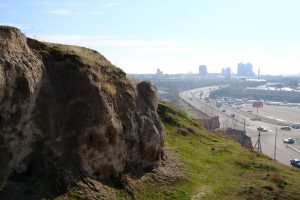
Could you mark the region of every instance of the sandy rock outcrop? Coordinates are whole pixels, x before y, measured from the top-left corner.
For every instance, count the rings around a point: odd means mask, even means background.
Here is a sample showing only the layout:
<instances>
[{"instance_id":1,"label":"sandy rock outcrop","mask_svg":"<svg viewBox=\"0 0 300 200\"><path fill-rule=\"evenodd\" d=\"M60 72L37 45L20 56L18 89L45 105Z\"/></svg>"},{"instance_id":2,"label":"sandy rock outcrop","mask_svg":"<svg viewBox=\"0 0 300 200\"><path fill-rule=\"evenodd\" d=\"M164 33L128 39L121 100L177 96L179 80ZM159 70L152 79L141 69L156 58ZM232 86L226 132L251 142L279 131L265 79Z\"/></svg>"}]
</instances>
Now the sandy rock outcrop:
<instances>
[{"instance_id":1,"label":"sandy rock outcrop","mask_svg":"<svg viewBox=\"0 0 300 200\"><path fill-rule=\"evenodd\" d=\"M4 185L9 178L17 174L28 173L37 169L46 177L54 177L53 170L58 169L76 169L94 178L109 178L116 177L125 170L150 169L158 165L163 156L164 130L156 111L157 107L157 98L155 86L148 82L142 82L136 85L128 79L123 71L115 67L99 53L89 49L71 46L45 43L26 38L18 29L0 26L0 177L0 185Z\"/></svg>"}]
</instances>

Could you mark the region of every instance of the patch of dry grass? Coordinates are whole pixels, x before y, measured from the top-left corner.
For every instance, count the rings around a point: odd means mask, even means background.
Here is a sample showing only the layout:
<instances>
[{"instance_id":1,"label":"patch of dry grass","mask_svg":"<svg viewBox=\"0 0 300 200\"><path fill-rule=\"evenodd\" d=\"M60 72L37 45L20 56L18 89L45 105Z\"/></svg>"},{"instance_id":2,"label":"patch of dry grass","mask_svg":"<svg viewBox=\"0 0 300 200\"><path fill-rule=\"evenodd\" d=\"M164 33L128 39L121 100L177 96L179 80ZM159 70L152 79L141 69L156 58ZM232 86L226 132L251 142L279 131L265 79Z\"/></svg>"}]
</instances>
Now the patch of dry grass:
<instances>
[{"instance_id":1,"label":"patch of dry grass","mask_svg":"<svg viewBox=\"0 0 300 200\"><path fill-rule=\"evenodd\" d=\"M111 83L107 82L103 82L101 85L105 92L112 97L114 97L116 95L117 91L116 86Z\"/></svg>"}]
</instances>

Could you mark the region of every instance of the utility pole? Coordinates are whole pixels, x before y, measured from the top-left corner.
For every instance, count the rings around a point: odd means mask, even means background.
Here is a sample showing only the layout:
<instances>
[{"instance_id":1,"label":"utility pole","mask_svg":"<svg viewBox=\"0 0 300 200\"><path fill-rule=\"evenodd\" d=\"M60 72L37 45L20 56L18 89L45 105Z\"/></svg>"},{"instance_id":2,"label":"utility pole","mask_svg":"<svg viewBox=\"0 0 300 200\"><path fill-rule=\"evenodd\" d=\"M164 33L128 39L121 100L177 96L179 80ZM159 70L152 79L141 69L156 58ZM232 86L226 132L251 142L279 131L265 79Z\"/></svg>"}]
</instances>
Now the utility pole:
<instances>
[{"instance_id":1,"label":"utility pole","mask_svg":"<svg viewBox=\"0 0 300 200\"><path fill-rule=\"evenodd\" d=\"M276 154L277 140L277 129L276 127L275 138L275 142L274 155L274 160L276 160Z\"/></svg>"},{"instance_id":2,"label":"utility pole","mask_svg":"<svg viewBox=\"0 0 300 200\"><path fill-rule=\"evenodd\" d=\"M258 138L257 142L255 144L253 150L259 152L257 153L262 153L261 145L260 138L261 134L259 130Z\"/></svg>"}]
</instances>

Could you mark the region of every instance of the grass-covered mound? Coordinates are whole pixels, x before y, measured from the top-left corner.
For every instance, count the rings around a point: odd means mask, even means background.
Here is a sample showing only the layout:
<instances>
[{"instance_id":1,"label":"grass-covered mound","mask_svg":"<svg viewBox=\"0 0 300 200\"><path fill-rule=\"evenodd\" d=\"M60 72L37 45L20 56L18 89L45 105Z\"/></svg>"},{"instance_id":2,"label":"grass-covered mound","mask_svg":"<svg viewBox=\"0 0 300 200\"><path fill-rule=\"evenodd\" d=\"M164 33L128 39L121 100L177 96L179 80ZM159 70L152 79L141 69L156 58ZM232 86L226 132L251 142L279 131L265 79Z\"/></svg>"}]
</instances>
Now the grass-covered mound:
<instances>
[{"instance_id":1,"label":"grass-covered mound","mask_svg":"<svg viewBox=\"0 0 300 200\"><path fill-rule=\"evenodd\" d=\"M184 113L172 106L166 103L160 103L158 109L159 115L165 126L166 133L165 137L166 147L166 159L159 168L142 176L138 176L130 174L124 174L120 179L121 187L105 187L111 198L112 199L153 199L157 200L166 199L177 199L181 200L188 199L214 200L225 199L231 200L254 199L262 199L266 200L281 199L296 200L300 199L300 170L287 166L281 164L263 155L251 152L233 141L218 136L206 130ZM77 195L74 196L70 193L60 199L78 199Z\"/></svg>"}]
</instances>

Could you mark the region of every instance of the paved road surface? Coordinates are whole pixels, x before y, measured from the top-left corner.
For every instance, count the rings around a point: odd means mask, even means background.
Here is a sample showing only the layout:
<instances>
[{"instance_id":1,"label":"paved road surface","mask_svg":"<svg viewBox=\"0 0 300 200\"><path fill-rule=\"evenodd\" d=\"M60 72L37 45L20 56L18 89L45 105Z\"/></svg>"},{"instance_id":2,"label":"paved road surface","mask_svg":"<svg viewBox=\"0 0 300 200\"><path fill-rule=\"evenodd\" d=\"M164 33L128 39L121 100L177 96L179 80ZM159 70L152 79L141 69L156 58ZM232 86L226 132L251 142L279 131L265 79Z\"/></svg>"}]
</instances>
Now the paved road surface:
<instances>
[{"instance_id":1,"label":"paved road surface","mask_svg":"<svg viewBox=\"0 0 300 200\"><path fill-rule=\"evenodd\" d=\"M289 165L289 160L293 158L300 158L300 129L293 129L290 131L285 131L280 129L282 126L274 124L261 121L254 121L250 115L242 110L240 110L227 106L222 105L222 107L218 108L215 106L215 102L211 101L208 104L204 99L209 96L210 91L217 88L216 86L211 86L213 87L198 88L186 91L180 93L180 97L188 103L197 109L209 115L215 116L219 116L220 120L221 127L230 127L234 128L243 129L244 127L244 119L245 121L245 127L247 135L251 137L253 145L256 143L258 135L257 127L262 127L268 130L268 132L261 132L261 141L262 149L263 153L273 158L274 157L275 137L275 131L277 127L277 143L276 160L282 163ZM293 120L293 116L300 116L300 108L299 111L299 115L294 113L288 117L285 116L289 113L280 109L286 109L283 107L273 106L276 108L272 109L268 108L268 112L261 113L264 114L268 113L277 114L276 119L284 119ZM295 143L290 145L283 144L283 139L290 137L295 138ZM230 117L231 114L235 114L235 118ZM295 121L289 121L285 120L289 123L293 123ZM226 112L222 112L222 109L226 109Z\"/></svg>"},{"instance_id":2,"label":"paved road surface","mask_svg":"<svg viewBox=\"0 0 300 200\"><path fill-rule=\"evenodd\" d=\"M262 115L271 118L282 120L282 121L294 123L295 122L300 122L300 108L298 107L279 106L271 105L264 105L264 107L259 109L259 115ZM245 111L248 110L253 111L253 113L256 113L256 109L251 107L253 106L251 105L243 105L241 109ZM280 113L278 113L278 110L280 110Z\"/></svg>"}]
</instances>

